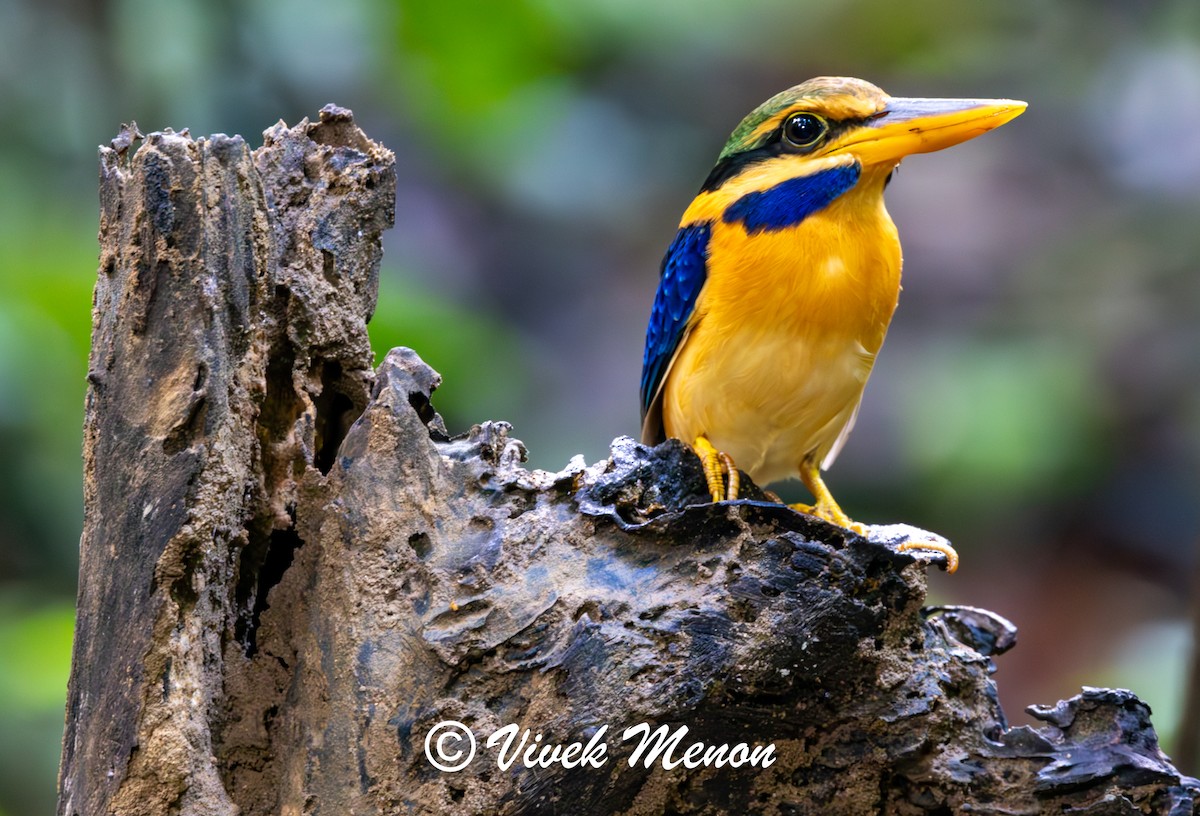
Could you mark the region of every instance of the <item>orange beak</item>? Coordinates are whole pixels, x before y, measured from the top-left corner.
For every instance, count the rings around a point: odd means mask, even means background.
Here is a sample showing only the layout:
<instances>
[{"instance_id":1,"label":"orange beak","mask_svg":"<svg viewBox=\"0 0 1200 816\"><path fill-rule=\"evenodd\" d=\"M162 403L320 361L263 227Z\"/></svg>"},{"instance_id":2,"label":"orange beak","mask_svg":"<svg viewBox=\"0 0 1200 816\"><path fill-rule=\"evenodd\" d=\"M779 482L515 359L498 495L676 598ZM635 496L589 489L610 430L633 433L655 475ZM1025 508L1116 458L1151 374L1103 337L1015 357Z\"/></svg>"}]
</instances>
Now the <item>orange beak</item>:
<instances>
[{"instance_id":1,"label":"orange beak","mask_svg":"<svg viewBox=\"0 0 1200 816\"><path fill-rule=\"evenodd\" d=\"M844 142L833 147L828 154L852 153L864 164L895 164L907 155L937 151L966 141L1002 125L1024 112L1028 104L1018 100L995 99L891 98L884 109L862 127L846 135Z\"/></svg>"}]
</instances>

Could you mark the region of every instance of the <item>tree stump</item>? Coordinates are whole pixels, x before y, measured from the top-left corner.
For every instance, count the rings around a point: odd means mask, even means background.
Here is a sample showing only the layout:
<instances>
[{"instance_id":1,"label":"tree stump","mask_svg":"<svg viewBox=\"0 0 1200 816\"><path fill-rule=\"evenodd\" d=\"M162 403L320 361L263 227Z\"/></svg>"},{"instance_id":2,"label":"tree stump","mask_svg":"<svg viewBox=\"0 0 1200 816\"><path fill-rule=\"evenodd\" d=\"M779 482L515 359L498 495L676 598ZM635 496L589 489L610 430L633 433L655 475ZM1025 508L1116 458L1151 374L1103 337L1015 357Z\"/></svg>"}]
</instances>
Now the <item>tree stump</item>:
<instances>
[{"instance_id":1,"label":"tree stump","mask_svg":"<svg viewBox=\"0 0 1200 816\"><path fill-rule=\"evenodd\" d=\"M317 122L273 126L254 152L238 137L156 133L143 140L132 125L100 154L101 240L85 425L85 510L77 628L60 777L60 814L616 814L823 813L1188 814L1200 811L1200 782L1181 775L1159 750L1147 707L1127 691L1091 689L1053 707L1032 707L1041 727L1008 727L990 678L994 658L1016 641L1012 626L983 609L924 609L926 562L888 545L900 532L882 529L869 540L771 502L751 485L739 502L709 503L696 457L675 440L653 448L619 438L608 460L589 466L577 458L560 473L525 470L523 447L504 422L483 422L463 436L450 436L430 401L441 378L408 349L393 350L374 373L366 327L375 305L382 233L394 221L394 158L357 128L349 111L327 105Z\"/></svg>"}]
</instances>

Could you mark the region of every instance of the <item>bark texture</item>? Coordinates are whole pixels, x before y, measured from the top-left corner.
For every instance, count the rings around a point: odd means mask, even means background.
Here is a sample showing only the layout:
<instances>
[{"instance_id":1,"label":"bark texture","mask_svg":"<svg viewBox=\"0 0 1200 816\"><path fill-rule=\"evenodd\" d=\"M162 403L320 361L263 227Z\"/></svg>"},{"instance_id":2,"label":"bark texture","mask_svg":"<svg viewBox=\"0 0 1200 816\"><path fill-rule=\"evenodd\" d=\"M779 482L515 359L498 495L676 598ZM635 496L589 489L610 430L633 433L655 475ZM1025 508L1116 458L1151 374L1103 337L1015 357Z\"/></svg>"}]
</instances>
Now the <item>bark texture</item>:
<instances>
[{"instance_id":1,"label":"bark texture","mask_svg":"<svg viewBox=\"0 0 1200 816\"><path fill-rule=\"evenodd\" d=\"M410 350L393 350L374 373L366 329L375 303L381 234L393 221L393 154L364 137L347 111L329 105L316 123L272 127L254 152L238 137L155 133L140 144L132 126L101 152L101 245L85 430L85 510L78 620L60 783L61 814L627 813L1186 814L1200 812L1200 782L1180 775L1158 748L1147 707L1129 692L1093 688L1053 707L1032 708L1042 727L1008 727L990 678L994 658L1016 641L1011 625L982 609L925 607L925 563L892 547L907 531L881 528L866 539L771 503L750 484L742 501L709 504L696 458L675 441L650 448L619 438L609 460L550 473L523 469L524 449L503 422L486 422L452 439L430 402L440 378ZM688 727L674 759L693 744L775 746L770 766L629 764L638 740L621 734L639 723ZM600 767L502 767L487 737L509 724L530 729L527 745L579 742L607 748ZM478 750L461 771L438 771L426 751L451 761L466 740L426 740L447 719L471 728Z\"/></svg>"}]
</instances>

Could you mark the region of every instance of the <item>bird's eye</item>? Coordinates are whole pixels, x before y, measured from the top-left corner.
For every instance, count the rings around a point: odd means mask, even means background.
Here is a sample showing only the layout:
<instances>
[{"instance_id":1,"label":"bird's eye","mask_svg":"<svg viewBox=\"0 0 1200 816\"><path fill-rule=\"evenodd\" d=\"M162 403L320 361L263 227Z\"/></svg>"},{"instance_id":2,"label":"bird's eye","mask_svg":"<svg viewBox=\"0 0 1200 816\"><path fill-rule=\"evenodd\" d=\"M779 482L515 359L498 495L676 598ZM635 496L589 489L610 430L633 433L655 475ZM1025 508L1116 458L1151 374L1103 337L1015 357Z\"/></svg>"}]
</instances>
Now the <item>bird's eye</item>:
<instances>
[{"instance_id":1,"label":"bird's eye","mask_svg":"<svg viewBox=\"0 0 1200 816\"><path fill-rule=\"evenodd\" d=\"M783 128L784 139L793 146L801 148L811 147L824 136L829 127L820 116L809 113L799 113L788 118L785 122Z\"/></svg>"}]
</instances>

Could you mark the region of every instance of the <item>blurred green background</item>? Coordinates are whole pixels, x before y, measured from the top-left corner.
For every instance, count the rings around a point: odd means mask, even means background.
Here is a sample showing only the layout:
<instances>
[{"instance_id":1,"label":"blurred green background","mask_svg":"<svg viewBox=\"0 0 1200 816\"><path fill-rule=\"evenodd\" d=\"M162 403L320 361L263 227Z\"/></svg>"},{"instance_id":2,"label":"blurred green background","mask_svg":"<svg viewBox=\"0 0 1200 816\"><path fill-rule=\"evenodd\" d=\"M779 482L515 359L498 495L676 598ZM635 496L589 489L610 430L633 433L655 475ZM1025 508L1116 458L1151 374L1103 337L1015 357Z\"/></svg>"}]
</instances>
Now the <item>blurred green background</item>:
<instances>
[{"instance_id":1,"label":"blurred green background","mask_svg":"<svg viewBox=\"0 0 1200 816\"><path fill-rule=\"evenodd\" d=\"M965 3L960 0L738 0L533 0L430 2L280 0L8 0L0 5L0 147L0 446L8 464L0 470L0 816L48 813L53 807L81 523L80 431L97 247L96 149L132 118L145 130L241 133L253 143L278 118L293 124L330 101L352 108L366 132L398 153L397 227L387 235L380 307L371 328L376 351L411 344L446 378L435 402L455 431L487 418L512 420L538 468L560 469L575 452L598 461L615 435L636 433L641 342L661 258L682 212L741 115L775 92L818 73L862 76L901 96L1010 96L1030 101L1028 114L992 135L942 154L907 160L888 197L905 246L905 293L850 443L828 481L851 515L869 521L905 521L947 534L965 559L958 576L931 576L934 600L989 606L1021 627L1021 645L999 660L997 679L1008 714L1074 694L1080 684L1130 686L1150 703L1169 750L1178 724L1191 638L1188 622L1200 517L1200 3L1084 0Z\"/></svg>"}]
</instances>

